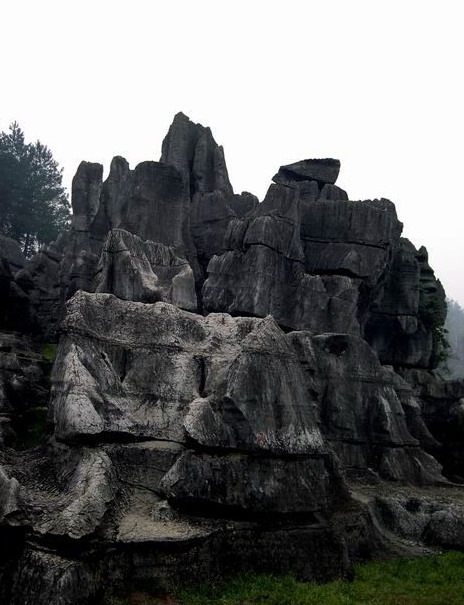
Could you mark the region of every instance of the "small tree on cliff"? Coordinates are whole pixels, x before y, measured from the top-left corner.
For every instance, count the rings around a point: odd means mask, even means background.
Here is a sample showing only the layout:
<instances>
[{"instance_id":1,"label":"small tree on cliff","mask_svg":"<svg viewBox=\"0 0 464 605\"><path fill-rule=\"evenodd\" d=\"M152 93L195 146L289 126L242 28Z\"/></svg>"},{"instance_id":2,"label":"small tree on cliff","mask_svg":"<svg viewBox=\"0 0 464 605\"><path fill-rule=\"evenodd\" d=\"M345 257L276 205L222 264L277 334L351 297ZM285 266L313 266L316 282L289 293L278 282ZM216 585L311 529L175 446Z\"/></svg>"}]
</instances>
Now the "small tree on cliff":
<instances>
[{"instance_id":1,"label":"small tree on cliff","mask_svg":"<svg viewBox=\"0 0 464 605\"><path fill-rule=\"evenodd\" d=\"M25 143L24 133L15 121L9 128L9 132L0 132L0 232L19 241L26 257L31 256L42 244L47 243L56 238L59 232L67 226L70 214L68 197L62 183L62 171L49 149L39 141L32 143Z\"/></svg>"}]
</instances>

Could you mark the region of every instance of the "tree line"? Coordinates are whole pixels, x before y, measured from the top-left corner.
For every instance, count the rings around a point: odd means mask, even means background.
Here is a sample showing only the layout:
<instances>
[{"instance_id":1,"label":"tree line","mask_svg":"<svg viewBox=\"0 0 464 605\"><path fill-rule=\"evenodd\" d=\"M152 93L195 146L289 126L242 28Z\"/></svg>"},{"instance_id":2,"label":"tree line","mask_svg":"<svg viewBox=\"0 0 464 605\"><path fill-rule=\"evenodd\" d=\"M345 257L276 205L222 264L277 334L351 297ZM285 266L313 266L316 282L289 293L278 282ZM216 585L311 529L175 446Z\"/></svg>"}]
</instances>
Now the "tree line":
<instances>
[{"instance_id":1,"label":"tree line","mask_svg":"<svg viewBox=\"0 0 464 605\"><path fill-rule=\"evenodd\" d=\"M10 125L8 132L0 132L0 234L16 239L20 244L26 257L32 256L41 246L55 239L60 232L68 227L70 216L70 206L66 191L62 184L62 169L55 160L49 148L38 140L34 143L26 143L24 134L16 121Z\"/></svg>"}]
</instances>

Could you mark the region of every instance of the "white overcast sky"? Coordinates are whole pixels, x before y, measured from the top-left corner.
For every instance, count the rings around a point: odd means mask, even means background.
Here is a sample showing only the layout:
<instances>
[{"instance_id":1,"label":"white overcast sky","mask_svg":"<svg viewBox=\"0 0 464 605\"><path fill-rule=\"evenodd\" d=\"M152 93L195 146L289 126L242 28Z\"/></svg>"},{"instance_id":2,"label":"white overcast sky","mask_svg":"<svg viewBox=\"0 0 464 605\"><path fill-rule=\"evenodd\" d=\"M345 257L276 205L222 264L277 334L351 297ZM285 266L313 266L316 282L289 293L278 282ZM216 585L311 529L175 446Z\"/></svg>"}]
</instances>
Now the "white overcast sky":
<instances>
[{"instance_id":1,"label":"white overcast sky","mask_svg":"<svg viewBox=\"0 0 464 605\"><path fill-rule=\"evenodd\" d=\"M464 305L464 254L463 195L464 95L463 90L464 24L462 0L419 1L413 0L285 0L184 0L77 0L2 0L0 7L0 130L16 119L29 140L41 139L64 168L67 187L81 159L102 162L107 170L113 155L124 155L133 167L140 161L159 158L163 138L175 113L183 110L192 120L210 126L218 143L223 145L234 191L249 190L262 198L279 165L311 157L336 157L343 163L338 184L348 190L351 199L386 197L394 201L407 238L428 248L432 265L450 297Z\"/></svg>"}]
</instances>

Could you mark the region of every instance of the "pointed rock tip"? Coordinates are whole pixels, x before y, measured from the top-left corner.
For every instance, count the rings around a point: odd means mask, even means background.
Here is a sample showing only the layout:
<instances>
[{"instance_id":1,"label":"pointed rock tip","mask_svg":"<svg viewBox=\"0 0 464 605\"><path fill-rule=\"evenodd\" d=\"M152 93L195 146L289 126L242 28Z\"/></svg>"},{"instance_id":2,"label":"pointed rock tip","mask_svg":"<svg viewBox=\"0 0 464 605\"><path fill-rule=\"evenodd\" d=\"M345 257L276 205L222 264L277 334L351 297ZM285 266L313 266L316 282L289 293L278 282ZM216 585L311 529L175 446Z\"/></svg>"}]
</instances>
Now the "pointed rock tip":
<instances>
[{"instance_id":1,"label":"pointed rock tip","mask_svg":"<svg viewBox=\"0 0 464 605\"><path fill-rule=\"evenodd\" d=\"M191 121L189 117L187 115L180 111L174 115L173 122L178 121Z\"/></svg>"}]
</instances>

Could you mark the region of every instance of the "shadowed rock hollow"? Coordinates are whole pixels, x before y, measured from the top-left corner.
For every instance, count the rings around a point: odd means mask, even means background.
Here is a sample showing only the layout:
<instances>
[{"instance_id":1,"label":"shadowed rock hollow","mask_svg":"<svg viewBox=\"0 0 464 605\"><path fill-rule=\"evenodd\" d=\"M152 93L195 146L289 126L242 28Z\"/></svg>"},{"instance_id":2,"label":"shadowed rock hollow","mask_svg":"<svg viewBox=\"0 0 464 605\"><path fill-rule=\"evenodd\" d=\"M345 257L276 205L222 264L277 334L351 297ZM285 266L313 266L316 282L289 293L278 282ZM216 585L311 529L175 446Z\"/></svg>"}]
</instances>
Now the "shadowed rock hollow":
<instances>
[{"instance_id":1,"label":"shadowed rock hollow","mask_svg":"<svg viewBox=\"0 0 464 605\"><path fill-rule=\"evenodd\" d=\"M115 157L104 183L102 165L82 162L72 183L72 228L26 263L14 240L0 239L0 531L5 548L0 558L0 599L16 605L85 604L143 588L155 593L175 582L193 582L248 570L289 573L306 580L350 577L353 561L382 554L419 554L437 546L462 548L464 516L462 482L462 382L445 382L433 371L442 356L445 294L428 263L427 252L405 239L393 203L385 199L352 202L336 183L341 163L332 159L308 159L280 167L262 203L250 193L233 193L222 151L209 130L178 113L163 143L161 161L145 161L132 170L123 158ZM51 384L46 429L39 445L20 444L28 410L44 409ZM43 356L43 343L58 343L53 369Z\"/></svg>"}]
</instances>

